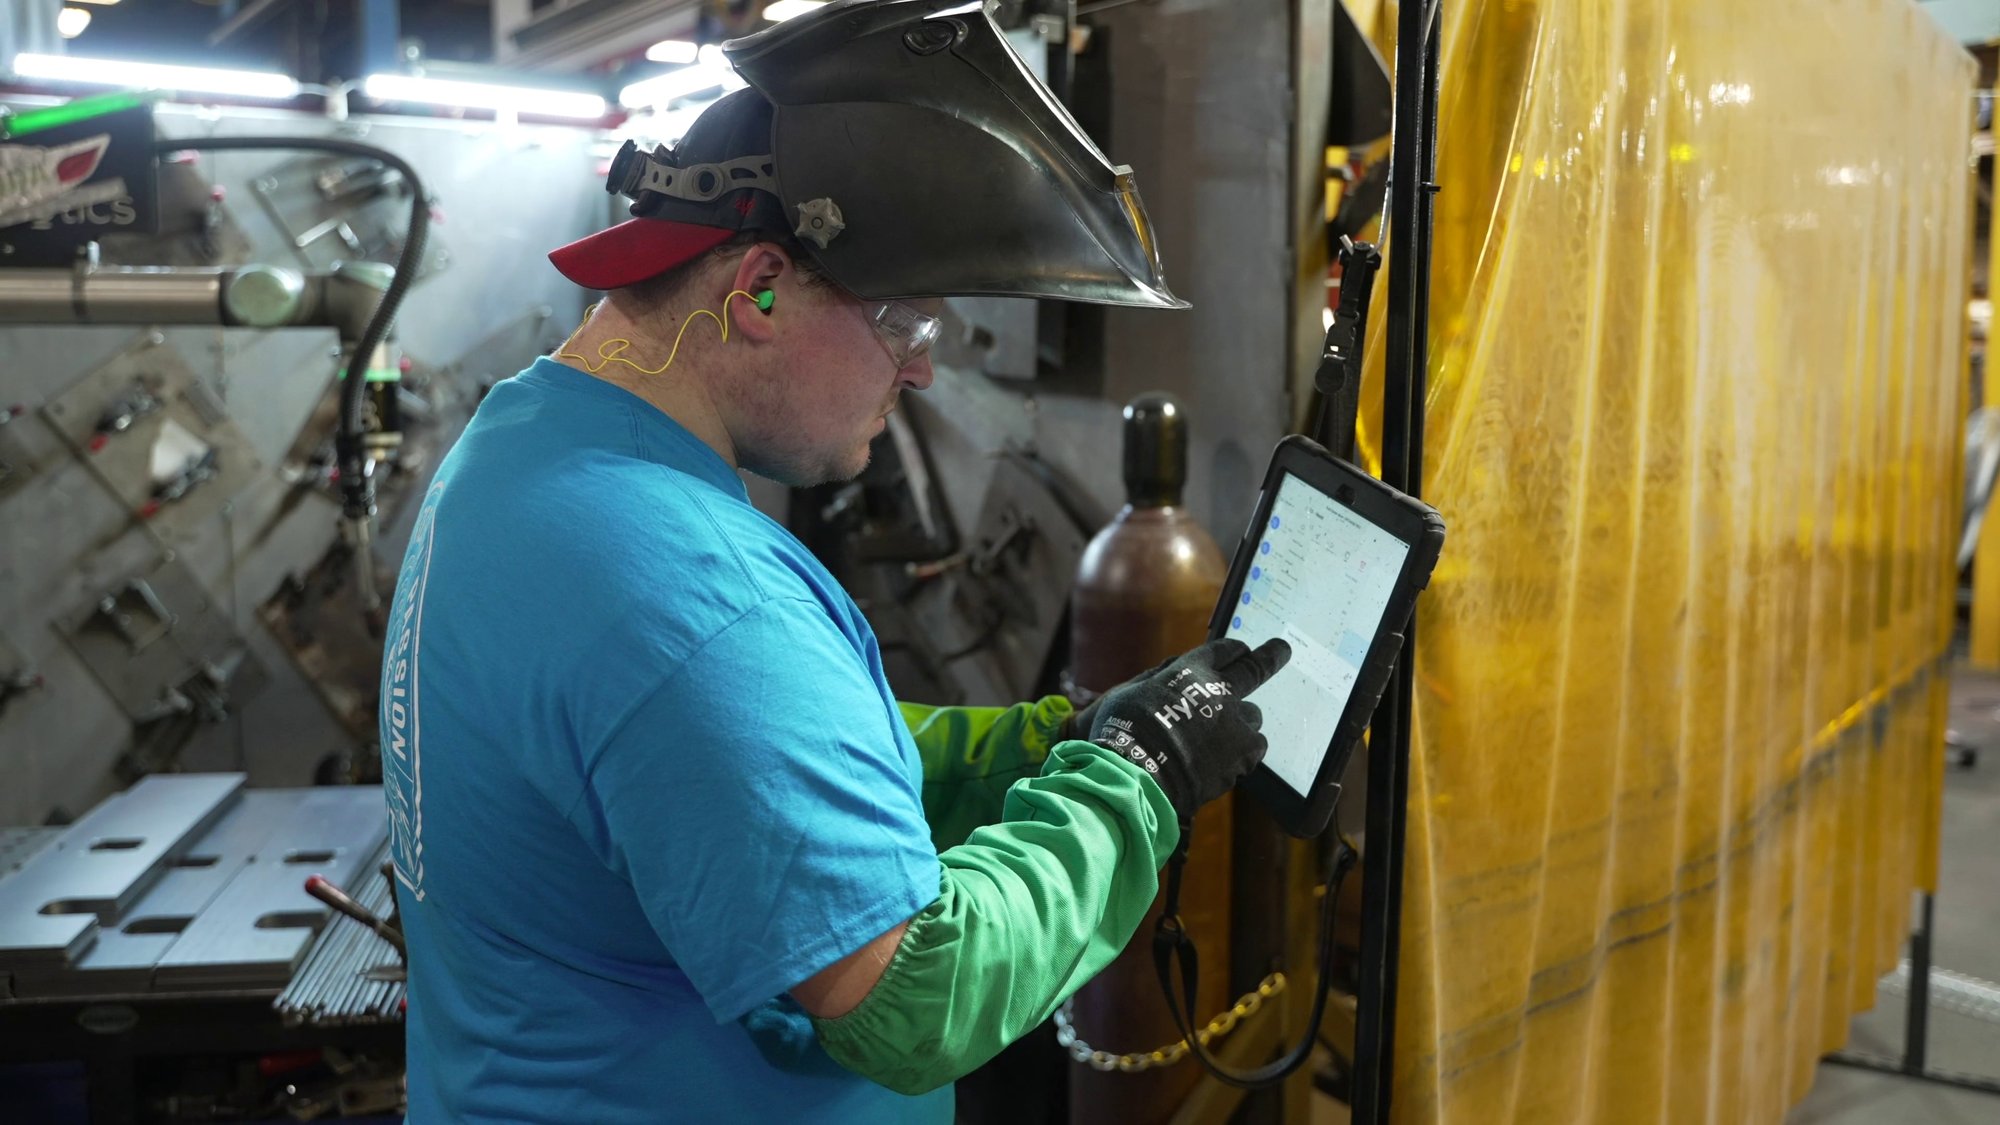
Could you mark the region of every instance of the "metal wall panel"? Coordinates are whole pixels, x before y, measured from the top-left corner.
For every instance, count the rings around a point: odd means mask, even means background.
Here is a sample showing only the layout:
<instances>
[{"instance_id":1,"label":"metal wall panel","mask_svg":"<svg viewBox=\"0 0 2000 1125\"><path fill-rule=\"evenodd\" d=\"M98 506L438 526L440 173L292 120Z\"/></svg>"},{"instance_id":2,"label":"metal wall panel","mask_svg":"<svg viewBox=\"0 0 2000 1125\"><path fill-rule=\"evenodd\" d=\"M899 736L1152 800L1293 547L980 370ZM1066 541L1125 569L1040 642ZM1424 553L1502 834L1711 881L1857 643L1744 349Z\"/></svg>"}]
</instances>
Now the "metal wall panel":
<instances>
[{"instance_id":1,"label":"metal wall panel","mask_svg":"<svg viewBox=\"0 0 2000 1125\"><path fill-rule=\"evenodd\" d=\"M1166 390L1181 398L1191 417L1188 504L1220 541L1233 542L1247 521L1270 449L1288 428L1294 252L1291 237L1292 5L1288 0L1169 0L1156 5L1130 5L1099 17L1111 39L1114 96L1108 152L1134 168L1161 240L1168 279L1195 308L1182 314L1113 309L1107 314L1106 397L1118 404L1145 390Z\"/></svg>"}]
</instances>

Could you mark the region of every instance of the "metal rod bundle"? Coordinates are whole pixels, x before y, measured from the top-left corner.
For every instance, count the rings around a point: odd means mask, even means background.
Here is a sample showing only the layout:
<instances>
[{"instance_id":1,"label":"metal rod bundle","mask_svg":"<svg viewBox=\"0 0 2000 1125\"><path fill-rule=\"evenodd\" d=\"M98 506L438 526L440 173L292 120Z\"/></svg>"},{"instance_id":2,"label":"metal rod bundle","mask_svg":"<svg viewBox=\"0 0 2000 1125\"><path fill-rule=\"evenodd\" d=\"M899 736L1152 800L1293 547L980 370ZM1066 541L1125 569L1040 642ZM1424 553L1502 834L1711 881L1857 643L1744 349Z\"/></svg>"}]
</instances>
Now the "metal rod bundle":
<instances>
[{"instance_id":1,"label":"metal rod bundle","mask_svg":"<svg viewBox=\"0 0 2000 1125\"><path fill-rule=\"evenodd\" d=\"M292 981L273 1004L287 1026L331 1027L400 1021L406 985L401 981L370 980L365 974L370 970L401 965L396 948L369 928L337 914L306 957ZM362 885L348 891L357 902L380 917L388 917L393 907L393 890L388 880L375 875L387 851L362 869L368 873Z\"/></svg>"}]
</instances>

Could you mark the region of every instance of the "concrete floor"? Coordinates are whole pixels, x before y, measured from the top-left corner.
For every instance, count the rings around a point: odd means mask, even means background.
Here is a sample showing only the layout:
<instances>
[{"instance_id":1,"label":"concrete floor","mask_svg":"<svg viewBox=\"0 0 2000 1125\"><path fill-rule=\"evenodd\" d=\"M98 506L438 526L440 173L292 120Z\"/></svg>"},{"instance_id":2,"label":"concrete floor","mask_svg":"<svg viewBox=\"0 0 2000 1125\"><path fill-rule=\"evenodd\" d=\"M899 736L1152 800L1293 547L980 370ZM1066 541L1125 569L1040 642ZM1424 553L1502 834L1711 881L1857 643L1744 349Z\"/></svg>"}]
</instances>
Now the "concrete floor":
<instances>
[{"instance_id":1,"label":"concrete floor","mask_svg":"<svg viewBox=\"0 0 2000 1125\"><path fill-rule=\"evenodd\" d=\"M1972 769L1948 768L1945 785L1940 886L1935 905L1933 965L1990 981L2000 981L2000 871L1993 858L2000 853L2000 676L1961 672L1954 680L1951 723L1957 737L1981 751L1980 761ZM1988 1125L2000 1120L2000 1097L1867 1071L1822 1064L1811 1094L1788 1116L1788 1125ZM1932 1068L2000 1080L2000 1025L1931 1006L1928 1065ZM1858 1015L1852 1023L1850 1050L1901 1058L1905 1012L1904 996L1881 993L1876 1009Z\"/></svg>"}]
</instances>

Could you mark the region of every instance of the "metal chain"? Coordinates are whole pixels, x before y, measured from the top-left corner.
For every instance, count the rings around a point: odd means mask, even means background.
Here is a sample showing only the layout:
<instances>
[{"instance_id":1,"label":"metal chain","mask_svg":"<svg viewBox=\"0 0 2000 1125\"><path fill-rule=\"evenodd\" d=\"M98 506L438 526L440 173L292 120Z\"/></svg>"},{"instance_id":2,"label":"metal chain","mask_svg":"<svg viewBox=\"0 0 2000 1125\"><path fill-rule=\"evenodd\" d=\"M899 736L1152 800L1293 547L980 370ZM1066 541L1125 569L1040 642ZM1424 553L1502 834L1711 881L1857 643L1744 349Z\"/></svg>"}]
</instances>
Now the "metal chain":
<instances>
[{"instance_id":1,"label":"metal chain","mask_svg":"<svg viewBox=\"0 0 2000 1125\"><path fill-rule=\"evenodd\" d=\"M1096 1049L1077 1035L1072 1019L1073 999L1064 1002L1054 1014L1058 1041L1074 1061L1101 1072L1137 1073L1182 1062L1188 1055L1188 1044L1184 1039L1151 1051L1116 1055ZM1244 994L1233 1006L1210 1021L1195 1036L1204 1047L1233 1030L1239 1022L1257 1012L1265 1000L1283 991L1287 982L1282 971L1266 977L1254 991Z\"/></svg>"}]
</instances>

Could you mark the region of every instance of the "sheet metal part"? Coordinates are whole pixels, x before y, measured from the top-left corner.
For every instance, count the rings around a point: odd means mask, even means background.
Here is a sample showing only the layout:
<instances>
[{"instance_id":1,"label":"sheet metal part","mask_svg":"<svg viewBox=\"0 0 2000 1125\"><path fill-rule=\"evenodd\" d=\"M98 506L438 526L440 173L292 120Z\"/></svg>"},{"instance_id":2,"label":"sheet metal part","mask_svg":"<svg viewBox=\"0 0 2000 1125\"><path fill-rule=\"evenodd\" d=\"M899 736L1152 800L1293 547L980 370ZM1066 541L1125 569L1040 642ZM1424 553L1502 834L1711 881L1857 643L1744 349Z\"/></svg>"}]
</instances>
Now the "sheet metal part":
<instances>
[{"instance_id":1,"label":"sheet metal part","mask_svg":"<svg viewBox=\"0 0 2000 1125\"><path fill-rule=\"evenodd\" d=\"M159 961L155 976L156 987L218 985L282 988L316 934L327 922L330 910L303 890L304 879L316 872L341 885L353 881L386 839L387 821L379 788L330 787L277 794L260 808L246 801L246 812L267 817L273 827L253 855Z\"/></svg>"},{"instance_id":2,"label":"sheet metal part","mask_svg":"<svg viewBox=\"0 0 2000 1125\"><path fill-rule=\"evenodd\" d=\"M284 987L331 914L302 888L311 873L352 883L378 863L387 835L379 788L340 788L240 791L242 775L153 777L103 806L62 834L71 851L114 836L134 824L99 816L149 787L171 782L228 782L227 794L210 804L205 820L184 811L185 830L175 835L147 886L116 905L99 914L43 916L37 912L52 892L82 902L56 866L52 877L24 883L27 870L0 881L0 930L37 920L80 924L87 932L67 947L0 950L0 976L15 999L123 996L173 992L275 992ZM60 849L53 846L34 862L38 866Z\"/></svg>"},{"instance_id":3,"label":"sheet metal part","mask_svg":"<svg viewBox=\"0 0 2000 1125\"><path fill-rule=\"evenodd\" d=\"M52 843L64 832L61 827L0 827L0 880L3 880ZM0 969L0 998L12 995L12 978L9 972ZM5 640L0 640L0 651L4 651Z\"/></svg>"},{"instance_id":4,"label":"sheet metal part","mask_svg":"<svg viewBox=\"0 0 2000 1125\"><path fill-rule=\"evenodd\" d=\"M62 834L63 829L59 827L0 827L0 879L18 869Z\"/></svg>"},{"instance_id":5,"label":"sheet metal part","mask_svg":"<svg viewBox=\"0 0 2000 1125\"><path fill-rule=\"evenodd\" d=\"M183 853L194 834L214 823L243 787L243 774L152 776L95 808L14 874L0 881L0 966L18 971L21 967L69 963L96 938L100 925L113 925L149 889L170 861Z\"/></svg>"}]
</instances>

